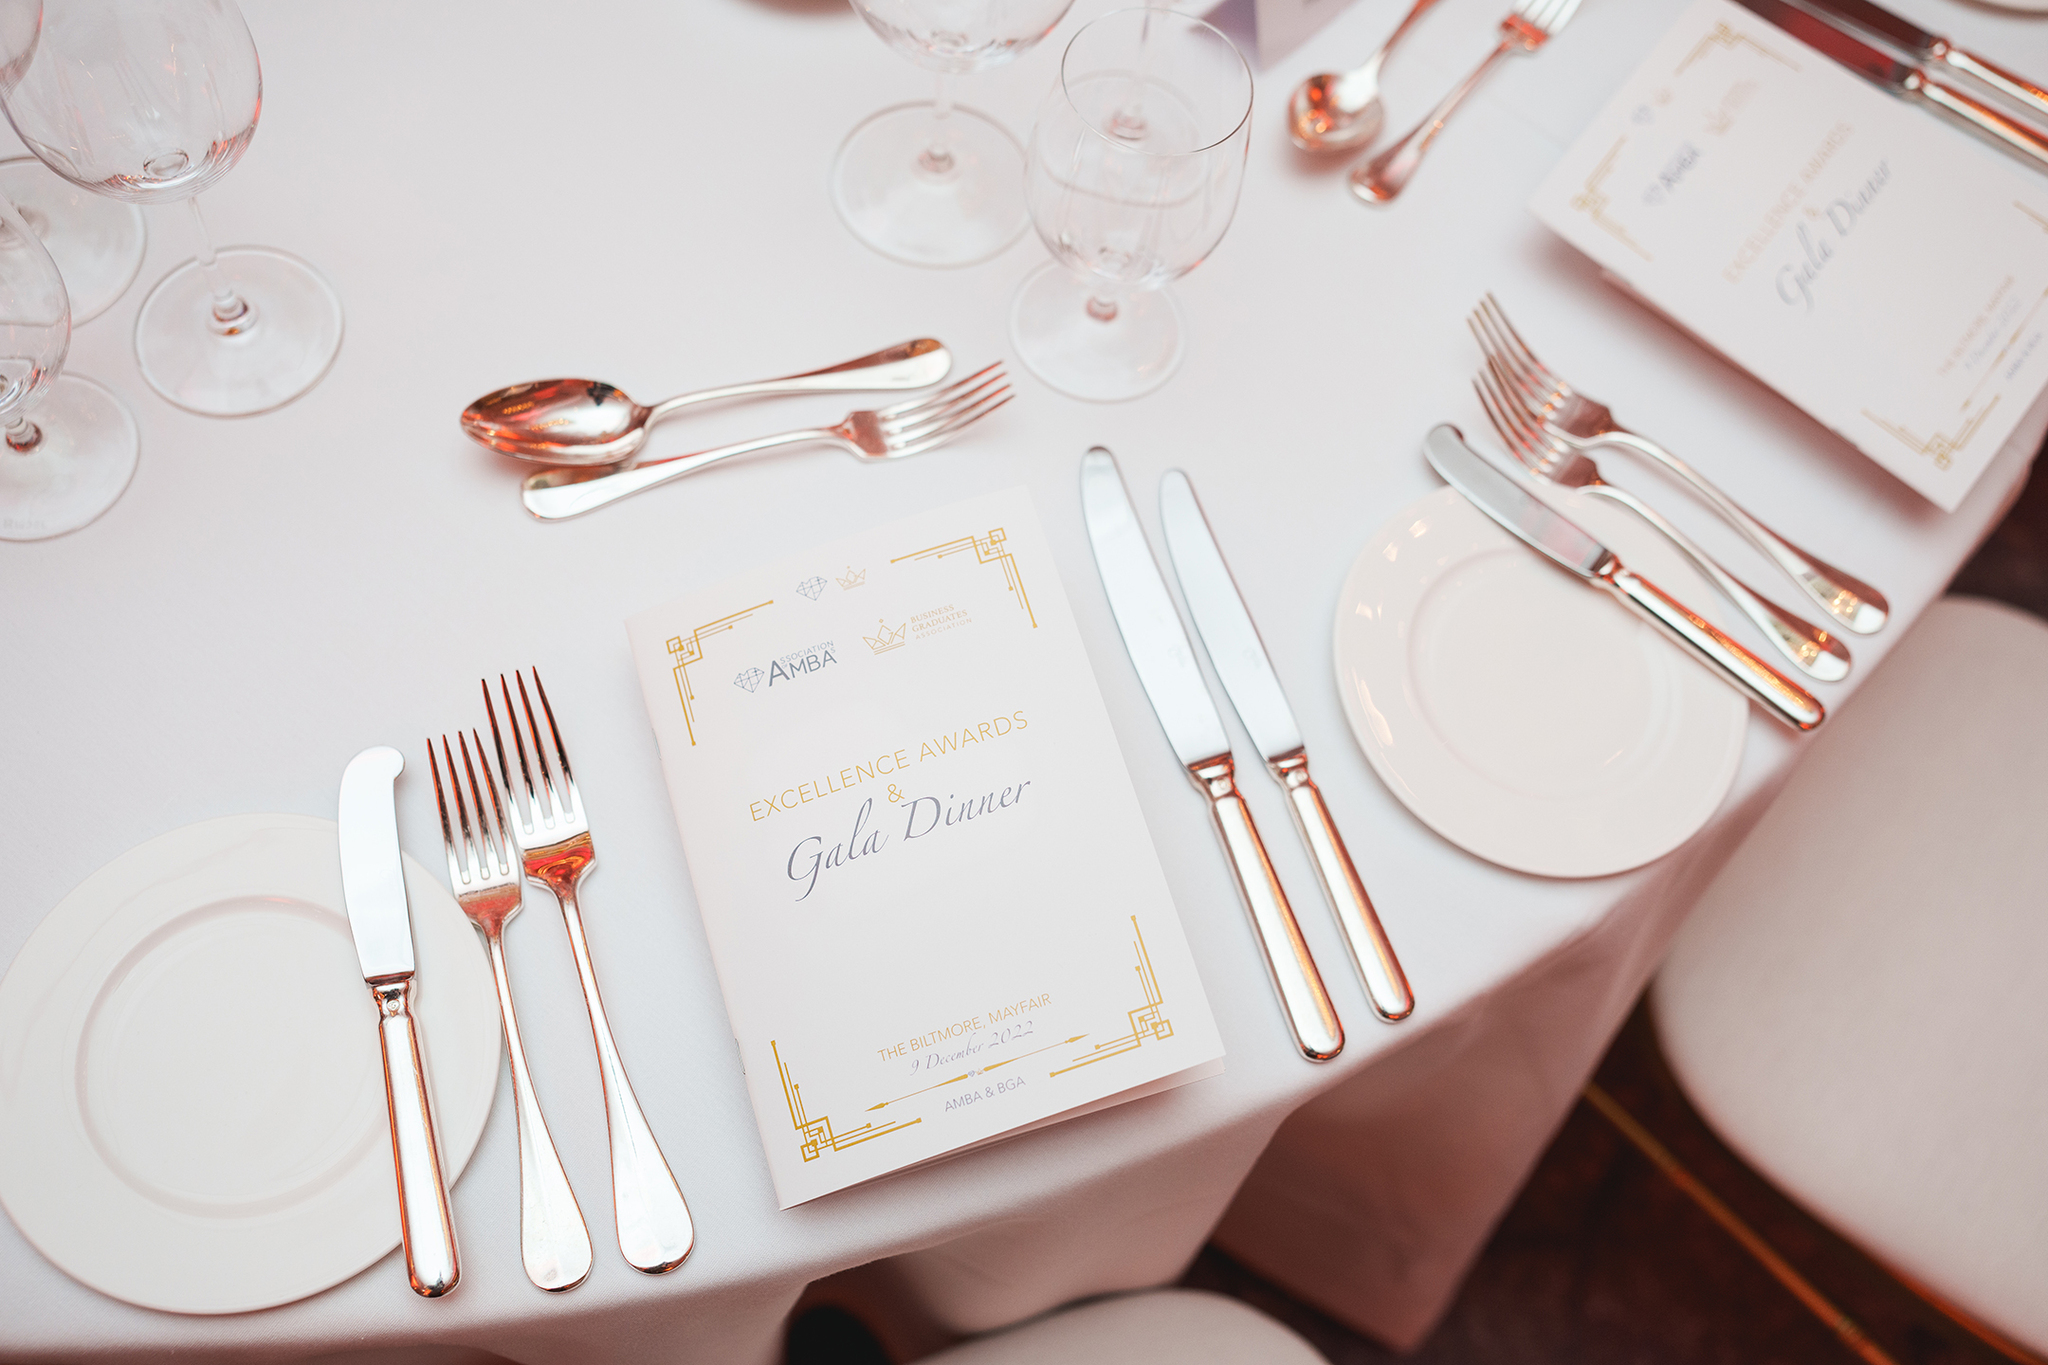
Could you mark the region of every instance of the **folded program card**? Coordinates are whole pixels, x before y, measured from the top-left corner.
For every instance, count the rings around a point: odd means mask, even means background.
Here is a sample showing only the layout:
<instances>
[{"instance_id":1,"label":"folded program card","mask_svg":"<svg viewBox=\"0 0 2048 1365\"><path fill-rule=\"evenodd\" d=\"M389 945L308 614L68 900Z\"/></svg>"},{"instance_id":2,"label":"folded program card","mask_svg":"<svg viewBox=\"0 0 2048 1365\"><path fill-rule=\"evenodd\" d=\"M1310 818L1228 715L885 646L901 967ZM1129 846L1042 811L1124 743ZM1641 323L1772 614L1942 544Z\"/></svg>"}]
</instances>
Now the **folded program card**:
<instances>
[{"instance_id":1,"label":"folded program card","mask_svg":"<svg viewBox=\"0 0 2048 1365\"><path fill-rule=\"evenodd\" d=\"M2048 181L1924 109L1889 96L1728 0L1697 0L1547 178L1530 205L1539 218L1653 305L1775 389L1945 510L1954 510L2048 382Z\"/></svg>"},{"instance_id":2,"label":"folded program card","mask_svg":"<svg viewBox=\"0 0 2048 1365\"><path fill-rule=\"evenodd\" d=\"M1021 1129L1220 1071L1220 1040L1103 704L1028 494L1017 489L940 509L823 546L635 616L627 630L777 1194L783 1208Z\"/></svg>"}]
</instances>

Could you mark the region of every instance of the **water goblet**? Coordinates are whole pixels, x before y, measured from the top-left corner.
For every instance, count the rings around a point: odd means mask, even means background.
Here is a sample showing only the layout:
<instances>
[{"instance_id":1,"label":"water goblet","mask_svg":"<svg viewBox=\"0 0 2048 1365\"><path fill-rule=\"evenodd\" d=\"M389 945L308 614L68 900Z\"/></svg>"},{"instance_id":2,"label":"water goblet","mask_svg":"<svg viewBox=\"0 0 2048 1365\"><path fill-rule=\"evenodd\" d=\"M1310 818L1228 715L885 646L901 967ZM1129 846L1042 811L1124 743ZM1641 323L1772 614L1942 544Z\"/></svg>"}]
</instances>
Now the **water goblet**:
<instances>
[{"instance_id":1,"label":"water goblet","mask_svg":"<svg viewBox=\"0 0 2048 1365\"><path fill-rule=\"evenodd\" d=\"M0 159L0 196L9 200L55 261L70 297L73 328L105 313L126 291L140 271L147 248L147 231L140 208L89 192L53 173L33 156Z\"/></svg>"},{"instance_id":2,"label":"water goblet","mask_svg":"<svg viewBox=\"0 0 2048 1365\"><path fill-rule=\"evenodd\" d=\"M992 118L952 103L950 79L1009 61L1044 37L1068 11L1073 0L853 0L854 9L890 46L937 74L935 100L885 108L856 127L840 148L831 173L833 205L856 236L883 255L911 264L932 267L962 266L990 259L1020 237L1028 224L1022 189L1024 154L1014 138Z\"/></svg>"},{"instance_id":3,"label":"water goblet","mask_svg":"<svg viewBox=\"0 0 2048 1365\"><path fill-rule=\"evenodd\" d=\"M0 199L0 540L40 540L80 528L104 512L124 492L136 465L138 439L134 421L110 392L90 381L60 374L70 336L69 301L56 263L14 207Z\"/></svg>"},{"instance_id":4,"label":"water goblet","mask_svg":"<svg viewBox=\"0 0 2048 1365\"><path fill-rule=\"evenodd\" d=\"M44 0L41 35L18 75L0 85L0 105L32 153L63 178L94 192L134 204L186 201L200 238L200 254L159 281L139 310L134 334L138 365L146 381L169 401L190 411L223 417L268 411L306 392L325 374L338 351L342 332L341 305L326 281L303 260L263 246L214 249L194 197L235 167L254 134L263 98L260 64L245 22L231 0Z\"/></svg>"},{"instance_id":5,"label":"water goblet","mask_svg":"<svg viewBox=\"0 0 2048 1365\"><path fill-rule=\"evenodd\" d=\"M1217 247L1235 212L1248 148L1253 77L1242 55L1219 30L1199 19L1163 8L1134 8L1107 14L1078 31L1064 52L1057 81L1040 110L1029 144L1025 186L1031 220L1055 259L1024 279L1012 301L1011 338L1025 366L1056 390L1090 401L1121 401L1153 391L1173 373L1184 351L1184 322L1168 284L1204 260Z\"/></svg>"}]
</instances>

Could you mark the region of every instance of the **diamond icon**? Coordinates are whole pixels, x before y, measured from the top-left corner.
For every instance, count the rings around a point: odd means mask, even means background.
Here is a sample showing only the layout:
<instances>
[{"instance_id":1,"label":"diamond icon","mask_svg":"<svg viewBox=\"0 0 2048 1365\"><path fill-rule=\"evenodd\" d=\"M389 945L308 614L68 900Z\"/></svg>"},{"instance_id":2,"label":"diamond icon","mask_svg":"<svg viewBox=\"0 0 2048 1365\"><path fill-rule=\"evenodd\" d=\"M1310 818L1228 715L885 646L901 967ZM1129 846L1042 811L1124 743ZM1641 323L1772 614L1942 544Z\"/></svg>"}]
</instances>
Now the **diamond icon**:
<instances>
[{"instance_id":1,"label":"diamond icon","mask_svg":"<svg viewBox=\"0 0 2048 1365\"><path fill-rule=\"evenodd\" d=\"M762 669L756 668L750 668L738 674L735 679L735 685L743 688L751 693L757 689L765 675Z\"/></svg>"},{"instance_id":2,"label":"diamond icon","mask_svg":"<svg viewBox=\"0 0 2048 1365\"><path fill-rule=\"evenodd\" d=\"M815 602L827 585L827 580L822 577L815 576L805 580L797 585L797 591Z\"/></svg>"}]
</instances>

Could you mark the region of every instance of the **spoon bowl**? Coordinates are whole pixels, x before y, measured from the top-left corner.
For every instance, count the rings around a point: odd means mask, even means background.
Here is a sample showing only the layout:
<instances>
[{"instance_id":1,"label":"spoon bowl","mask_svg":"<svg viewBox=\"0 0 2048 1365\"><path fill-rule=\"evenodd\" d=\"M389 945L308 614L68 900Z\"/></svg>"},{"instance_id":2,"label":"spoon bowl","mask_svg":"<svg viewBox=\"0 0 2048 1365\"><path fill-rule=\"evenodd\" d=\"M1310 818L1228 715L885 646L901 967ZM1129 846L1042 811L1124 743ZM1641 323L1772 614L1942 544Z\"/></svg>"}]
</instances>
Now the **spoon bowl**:
<instances>
[{"instance_id":1,"label":"spoon bowl","mask_svg":"<svg viewBox=\"0 0 2048 1365\"><path fill-rule=\"evenodd\" d=\"M1378 61L1351 73L1320 73L1307 78L1291 95L1288 113L1288 130L1294 145L1308 151L1334 151L1366 146L1376 138L1384 123L1384 108L1378 93Z\"/></svg>"}]
</instances>

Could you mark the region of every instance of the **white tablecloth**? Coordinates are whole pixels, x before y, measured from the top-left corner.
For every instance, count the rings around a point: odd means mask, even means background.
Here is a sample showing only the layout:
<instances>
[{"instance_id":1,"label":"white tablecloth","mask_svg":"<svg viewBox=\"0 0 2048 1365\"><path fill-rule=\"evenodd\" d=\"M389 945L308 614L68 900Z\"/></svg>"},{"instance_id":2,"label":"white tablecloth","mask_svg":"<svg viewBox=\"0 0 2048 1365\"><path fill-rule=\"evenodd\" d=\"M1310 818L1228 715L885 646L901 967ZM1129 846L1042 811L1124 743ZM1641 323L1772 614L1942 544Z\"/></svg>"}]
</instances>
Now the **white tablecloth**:
<instances>
[{"instance_id":1,"label":"white tablecloth","mask_svg":"<svg viewBox=\"0 0 2048 1365\"><path fill-rule=\"evenodd\" d=\"M865 1262L929 1334L986 1329L1079 1295L1172 1278L1253 1176L1222 1230L1225 1245L1346 1319L1409 1341L1438 1313L1702 884L1797 757L1797 741L1760 717L1724 812L1694 843L1645 871L1597 881L1550 882L1499 871L1438 840L1379 785L1346 733L1330 671L1330 624L1342 571L1381 520L1434 485L1416 443L1441 418L1479 429L1463 313L1492 288L1555 364L1694 457L1758 514L1887 590L1897 625L1854 648L1865 674L1994 522L2048 425L2038 409L1959 513L1943 516L1759 386L1619 296L1521 209L1537 179L1674 15L1679 0L1589 0L1574 27L1536 59L1511 62L1458 117L1399 206L1373 213L1283 144L1278 108L1301 74L1364 54L1396 18L1393 0L1363 0L1260 81L1250 168L1233 231L1181 290L1193 336L1184 370L1150 399L1108 408L1065 401L1016 370L1019 401L957 449L883 468L817 450L744 462L567 525L537 525L517 507L512 470L457 434L460 404L507 381L562 373L611 379L640 397L835 361L914 334L943 337L966 367L1005 355L1009 291L1044 255L1033 237L987 265L943 274L889 264L847 235L825 197L832 151L857 119L929 86L834 0L306 6L251 0L268 98L250 155L206 202L220 240L283 246L326 272L349 311L341 359L318 390L279 413L230 423L187 416L156 399L135 373L128 330L144 288L191 251L182 209L157 213L141 286L76 337L70 366L117 389L141 422L143 462L123 501L85 531L44 545L0 544L1 959L92 869L164 829L235 811L332 812L341 765L365 744L395 743L417 764L423 735L474 721L479 675L539 664L568 729L605 858L585 907L620 1046L701 1227L693 1259L659 1280L629 1270L612 1246L600 1092L563 933L538 909L512 931L510 950L536 1081L600 1249L590 1282L561 1298L532 1289L518 1266L515 1143L507 1089L454 1199L466 1274L447 1301L416 1299L396 1258L299 1305L226 1319L184 1318L117 1304L68 1279L0 1225L0 1354L10 1358L344 1359L406 1345L406 1360L485 1350L514 1360L766 1362L805 1283ZM1021 482L1036 496L1230 1052L1224 1076L787 1212L776 1212L619 623L684 586L902 512ZM1148 525L1159 472L1190 470L1300 713L1319 775L1418 990L1415 1019L1392 1029L1372 1021L1273 786L1246 786L1351 1034L1342 1059L1319 1068L1294 1055L1202 807L1161 739L1107 614L1077 514L1076 460L1093 443L1115 449ZM1389 72L1394 123L1411 119L1490 45L1499 0L1443 0ZM1940 0L1898 0L2023 71L2048 72L2048 26ZM960 92L1024 132L1066 37L1102 0L1085 0L1048 45ZM830 403L710 411L663 429L657 455L844 411ZM399 798L405 845L433 863L438 833L424 776L408 773ZM1662 504L1780 596L1785 588L1675 493Z\"/></svg>"}]
</instances>

